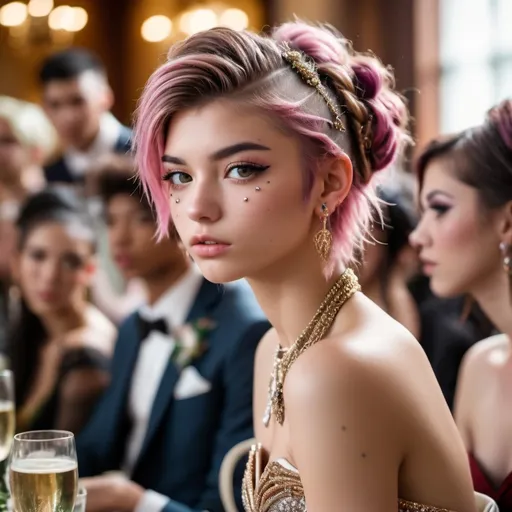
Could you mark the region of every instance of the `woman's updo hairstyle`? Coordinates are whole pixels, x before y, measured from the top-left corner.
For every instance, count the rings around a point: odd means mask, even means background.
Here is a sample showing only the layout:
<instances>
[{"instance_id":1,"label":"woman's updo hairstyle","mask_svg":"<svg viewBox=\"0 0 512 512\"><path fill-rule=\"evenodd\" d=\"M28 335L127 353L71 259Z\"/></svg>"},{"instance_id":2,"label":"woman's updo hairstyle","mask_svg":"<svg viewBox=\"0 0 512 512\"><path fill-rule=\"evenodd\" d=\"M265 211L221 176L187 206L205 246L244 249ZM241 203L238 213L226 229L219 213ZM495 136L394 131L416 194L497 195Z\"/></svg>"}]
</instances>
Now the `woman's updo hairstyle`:
<instances>
[{"instance_id":1,"label":"woman's updo hairstyle","mask_svg":"<svg viewBox=\"0 0 512 512\"><path fill-rule=\"evenodd\" d=\"M418 158L416 169L421 187L427 167L434 161L441 160L445 163L448 170L453 173L456 178L477 190L482 204L489 209L499 208L512 200L512 99L503 101L489 110L483 124L463 131L457 134L435 140L428 145Z\"/></svg>"},{"instance_id":2,"label":"woman's updo hairstyle","mask_svg":"<svg viewBox=\"0 0 512 512\"><path fill-rule=\"evenodd\" d=\"M394 90L393 75L376 57L355 52L348 41L331 27L295 21L278 26L270 36L261 36L249 31L236 31L225 28L216 28L196 34L176 44L170 49L167 62L158 68L148 80L138 105L135 130L135 151L141 180L158 213L160 237L167 233L170 214L168 192L161 181L164 171L161 160L170 123L178 112L205 104L220 97L241 102L244 106L258 108L270 116L279 126L298 139L303 152L304 170L304 195L308 196L319 161L326 156L336 157L346 153L351 158L355 172L351 192L329 217L334 245L332 257L347 264L353 260L355 249L361 248L365 238L373 207L378 206L375 190L374 173L390 166L409 139L406 127L408 120L407 110L402 99ZM286 49L300 51L303 62L316 68L324 96L294 68L284 56ZM344 130L337 129L334 116L326 98L338 109Z\"/></svg>"}]
</instances>

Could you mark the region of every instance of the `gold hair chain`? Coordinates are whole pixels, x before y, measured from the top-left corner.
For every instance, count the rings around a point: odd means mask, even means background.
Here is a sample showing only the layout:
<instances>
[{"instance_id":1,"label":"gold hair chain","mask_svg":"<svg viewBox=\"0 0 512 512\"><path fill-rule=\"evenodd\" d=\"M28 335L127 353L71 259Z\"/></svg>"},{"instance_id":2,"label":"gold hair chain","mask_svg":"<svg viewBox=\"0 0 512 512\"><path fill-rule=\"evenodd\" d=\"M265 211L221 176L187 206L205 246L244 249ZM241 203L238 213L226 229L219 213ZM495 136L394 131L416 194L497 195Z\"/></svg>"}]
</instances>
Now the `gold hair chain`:
<instances>
[{"instance_id":1,"label":"gold hair chain","mask_svg":"<svg viewBox=\"0 0 512 512\"><path fill-rule=\"evenodd\" d=\"M338 313L347 300L360 290L360 286L356 276L351 269L346 269L331 288L312 319L308 325L289 349L283 349L279 344L274 357L274 363L269 385L267 406L262 420L265 426L269 425L272 415L275 415L276 421L282 426L285 416L285 411L283 395L284 381L291 366L303 352L326 336L331 328Z\"/></svg>"},{"instance_id":2,"label":"gold hair chain","mask_svg":"<svg viewBox=\"0 0 512 512\"><path fill-rule=\"evenodd\" d=\"M290 49L289 45L285 43L284 46L285 50L283 51L282 56L292 68L300 77L305 83L315 88L325 101L333 117L333 125L336 130L344 132L345 128L342 121L342 113L338 105L333 101L326 88L322 83L316 66L313 60L309 58L302 52Z\"/></svg>"}]
</instances>

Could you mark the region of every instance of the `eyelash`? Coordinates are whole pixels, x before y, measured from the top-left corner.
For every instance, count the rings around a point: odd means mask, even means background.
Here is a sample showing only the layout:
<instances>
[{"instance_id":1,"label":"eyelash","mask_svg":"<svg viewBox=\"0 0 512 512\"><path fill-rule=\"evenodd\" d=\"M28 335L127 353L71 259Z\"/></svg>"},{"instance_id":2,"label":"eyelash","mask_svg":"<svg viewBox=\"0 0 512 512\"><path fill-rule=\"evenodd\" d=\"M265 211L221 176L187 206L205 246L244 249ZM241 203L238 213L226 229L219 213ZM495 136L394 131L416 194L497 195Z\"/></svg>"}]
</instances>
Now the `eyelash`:
<instances>
[{"instance_id":1,"label":"eyelash","mask_svg":"<svg viewBox=\"0 0 512 512\"><path fill-rule=\"evenodd\" d=\"M235 169L240 168L238 169L248 170L252 172L251 176L244 178L231 178L236 183L244 183L249 181L254 178L256 174L261 173L267 170L271 166L267 165L263 165L251 162L240 162L229 165L226 171L226 175ZM173 176L180 175L186 175L190 177L190 175L183 171L168 171L162 178L163 181L169 182L170 187L174 189L179 189L185 186L191 181L181 184L173 183L172 180Z\"/></svg>"},{"instance_id":2,"label":"eyelash","mask_svg":"<svg viewBox=\"0 0 512 512\"><path fill-rule=\"evenodd\" d=\"M436 216L439 217L440 217L446 213L452 207L445 205L439 205L433 204L429 206L430 209L436 212Z\"/></svg>"}]
</instances>

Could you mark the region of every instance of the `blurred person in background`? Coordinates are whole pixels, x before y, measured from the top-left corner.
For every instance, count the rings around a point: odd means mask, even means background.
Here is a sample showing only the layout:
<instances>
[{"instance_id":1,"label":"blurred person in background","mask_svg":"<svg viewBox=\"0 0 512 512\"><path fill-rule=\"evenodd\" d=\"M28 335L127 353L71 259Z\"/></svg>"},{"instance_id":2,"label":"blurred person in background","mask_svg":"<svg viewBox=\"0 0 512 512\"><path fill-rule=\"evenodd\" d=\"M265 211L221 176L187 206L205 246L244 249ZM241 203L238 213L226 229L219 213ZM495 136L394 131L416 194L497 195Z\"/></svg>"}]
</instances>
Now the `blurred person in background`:
<instances>
[{"instance_id":1,"label":"blurred person in background","mask_svg":"<svg viewBox=\"0 0 512 512\"><path fill-rule=\"evenodd\" d=\"M0 96L0 204L3 205L7 202L13 202L18 204L24 201L27 194L41 189L45 184L42 166L55 151L57 146L57 139L55 131L42 110L37 105L6 96Z\"/></svg>"},{"instance_id":2,"label":"blurred person in background","mask_svg":"<svg viewBox=\"0 0 512 512\"><path fill-rule=\"evenodd\" d=\"M96 55L85 49L79 48L72 48L51 55L42 65L39 76L42 87L43 105L46 112L53 123L59 136L63 152L56 161L45 167L46 180L51 184L66 184L72 186L78 194L84 194L87 198L89 211L95 219L98 245L98 270L91 285L92 300L116 325L124 319L127 309L123 306L127 288L130 292L130 283L126 283L108 255L108 245L105 227L99 213L99 200L94 196L92 183L97 166L101 166L102 160L113 154L126 154L131 148L131 130L119 122L110 112L114 99L114 94L108 82L107 72L103 64ZM133 290L134 302L142 297L140 287Z\"/></svg>"},{"instance_id":3,"label":"blurred person in background","mask_svg":"<svg viewBox=\"0 0 512 512\"><path fill-rule=\"evenodd\" d=\"M104 200L102 196L100 183L105 175L123 176L127 179L126 188L133 185L127 177L135 173L133 161L129 155L110 154L98 159L97 163L88 172L86 182L86 195L89 202L93 202L96 213L94 217L96 232L102 234L103 264L97 268L92 285L92 297L96 305L117 325L121 324L124 319L146 300L146 286L139 276L124 272L122 267L114 259L111 245L108 241L108 235L104 210ZM106 285L111 280L113 272L119 276L116 287Z\"/></svg>"},{"instance_id":4,"label":"blurred person in background","mask_svg":"<svg viewBox=\"0 0 512 512\"><path fill-rule=\"evenodd\" d=\"M443 298L466 294L476 301L485 314L500 333L476 344L466 353L459 374L455 403L455 418L468 452L475 489L494 498L502 512L512 511L512 439L510 435L512 427L512 352L511 347L512 325L512 101L508 100L491 109L482 125L464 131L447 139L435 141L428 146L419 159L418 171L421 188L422 219L410 239L419 249L425 272L430 276L430 284L434 293Z\"/></svg>"},{"instance_id":5,"label":"blurred person in background","mask_svg":"<svg viewBox=\"0 0 512 512\"><path fill-rule=\"evenodd\" d=\"M43 106L56 129L64 152L60 158L45 168L45 175L48 182L83 184L87 170L94 166L99 157L112 152L125 153L130 150L131 130L121 124L110 112L114 99L113 92L108 82L107 74L103 63L93 54L87 50L79 48L72 48L52 55L46 59L41 68L39 77L42 87Z\"/></svg>"},{"instance_id":6,"label":"blurred person in background","mask_svg":"<svg viewBox=\"0 0 512 512\"><path fill-rule=\"evenodd\" d=\"M5 346L5 327L7 323L7 292L10 282L10 261L15 245L15 228L14 224L20 206L28 195L42 188L45 183L42 165L56 149L57 138L52 126L41 109L36 105L7 96L0 96L0 255L0 348Z\"/></svg>"},{"instance_id":7,"label":"blurred person in background","mask_svg":"<svg viewBox=\"0 0 512 512\"><path fill-rule=\"evenodd\" d=\"M70 191L42 191L30 197L23 207L17 220L18 246L12 265L14 282L19 296L9 330L7 355L14 372L18 430L61 429L78 433L88 418L95 404L109 382L108 365L115 335L114 327L87 299L88 287L94 272L95 236L88 218Z\"/></svg>"},{"instance_id":8,"label":"blurred person in background","mask_svg":"<svg viewBox=\"0 0 512 512\"><path fill-rule=\"evenodd\" d=\"M409 243L409 236L414 228L415 222L412 205L407 202L408 194L399 187L382 185L379 189L379 198L383 201L382 210L382 222L378 219L374 219L373 226L363 249L363 261L359 271L359 277L363 292L384 310L410 331L415 337L419 338L420 332L420 320L417 304L408 286L410 280L418 269L417 260L414 250ZM396 182L398 178L394 176L392 181Z\"/></svg>"}]
</instances>

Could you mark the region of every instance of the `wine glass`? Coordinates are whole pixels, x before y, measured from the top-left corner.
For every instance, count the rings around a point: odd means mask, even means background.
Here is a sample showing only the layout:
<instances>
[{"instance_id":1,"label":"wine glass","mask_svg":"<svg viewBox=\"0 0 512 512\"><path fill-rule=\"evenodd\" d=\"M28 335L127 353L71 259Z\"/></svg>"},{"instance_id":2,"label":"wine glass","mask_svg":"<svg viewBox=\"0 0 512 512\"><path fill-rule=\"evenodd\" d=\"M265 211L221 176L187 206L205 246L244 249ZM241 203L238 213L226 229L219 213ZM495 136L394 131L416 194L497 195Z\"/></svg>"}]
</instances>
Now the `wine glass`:
<instances>
[{"instance_id":1,"label":"wine glass","mask_svg":"<svg viewBox=\"0 0 512 512\"><path fill-rule=\"evenodd\" d=\"M80 486L78 490L77 498L75 503L74 512L86 512L86 508L87 492L85 488L81 486Z\"/></svg>"},{"instance_id":2,"label":"wine glass","mask_svg":"<svg viewBox=\"0 0 512 512\"><path fill-rule=\"evenodd\" d=\"M74 437L71 432L63 431L49 430L20 433L14 436L10 457L10 490L14 512L73 512L78 489L78 475L76 451Z\"/></svg>"},{"instance_id":3,"label":"wine glass","mask_svg":"<svg viewBox=\"0 0 512 512\"><path fill-rule=\"evenodd\" d=\"M2 370L0 373L0 461L6 460L9 454L15 429L15 415L14 392L14 386L13 373L9 370Z\"/></svg>"}]
</instances>

